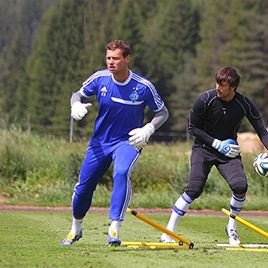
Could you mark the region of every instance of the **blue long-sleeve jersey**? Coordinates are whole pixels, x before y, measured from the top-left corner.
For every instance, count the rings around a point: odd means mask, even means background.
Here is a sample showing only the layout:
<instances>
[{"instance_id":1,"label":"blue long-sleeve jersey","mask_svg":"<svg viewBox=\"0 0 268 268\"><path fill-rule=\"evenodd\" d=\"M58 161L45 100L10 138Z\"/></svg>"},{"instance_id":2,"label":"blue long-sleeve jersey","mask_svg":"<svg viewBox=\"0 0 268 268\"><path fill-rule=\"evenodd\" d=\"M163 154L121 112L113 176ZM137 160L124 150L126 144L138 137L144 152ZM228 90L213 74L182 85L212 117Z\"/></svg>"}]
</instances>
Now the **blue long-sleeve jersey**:
<instances>
[{"instance_id":1,"label":"blue long-sleeve jersey","mask_svg":"<svg viewBox=\"0 0 268 268\"><path fill-rule=\"evenodd\" d=\"M146 106L148 105L152 111L156 112L160 110L164 107L164 103L153 84L148 80L140 75L130 71L130 74L127 80L122 83L116 81L111 73L107 69L95 72L85 81L80 89L80 93L85 97L89 97L95 94L99 105L98 117L96 118L91 143L112 144L121 141L128 140L129 136L128 133L133 129L143 127L144 114Z\"/></svg>"}]
</instances>

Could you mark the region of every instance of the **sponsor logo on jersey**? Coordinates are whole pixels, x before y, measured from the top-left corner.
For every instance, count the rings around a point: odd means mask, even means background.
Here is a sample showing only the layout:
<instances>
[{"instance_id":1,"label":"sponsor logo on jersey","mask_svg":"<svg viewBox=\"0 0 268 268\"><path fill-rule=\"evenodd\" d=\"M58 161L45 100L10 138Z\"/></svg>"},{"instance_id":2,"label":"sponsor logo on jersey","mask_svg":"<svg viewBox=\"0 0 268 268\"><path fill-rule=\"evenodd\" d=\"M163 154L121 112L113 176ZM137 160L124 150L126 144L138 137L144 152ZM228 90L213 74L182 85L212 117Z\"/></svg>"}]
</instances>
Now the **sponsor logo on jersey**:
<instances>
[{"instance_id":1,"label":"sponsor logo on jersey","mask_svg":"<svg viewBox=\"0 0 268 268\"><path fill-rule=\"evenodd\" d=\"M101 96L105 96L104 97L107 95L107 91L106 87L102 87L104 88L101 88L100 92L101 90Z\"/></svg>"}]
</instances>

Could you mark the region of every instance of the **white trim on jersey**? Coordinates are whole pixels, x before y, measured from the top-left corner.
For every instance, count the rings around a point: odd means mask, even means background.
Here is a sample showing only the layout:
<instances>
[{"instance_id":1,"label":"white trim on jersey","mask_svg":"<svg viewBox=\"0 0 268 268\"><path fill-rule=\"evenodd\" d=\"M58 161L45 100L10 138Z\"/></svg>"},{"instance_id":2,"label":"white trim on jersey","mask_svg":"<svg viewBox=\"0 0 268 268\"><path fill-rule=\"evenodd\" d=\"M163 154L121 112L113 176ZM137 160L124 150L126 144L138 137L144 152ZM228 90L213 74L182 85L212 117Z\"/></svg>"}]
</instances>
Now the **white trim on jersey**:
<instances>
[{"instance_id":1,"label":"white trim on jersey","mask_svg":"<svg viewBox=\"0 0 268 268\"><path fill-rule=\"evenodd\" d=\"M83 91L84 91L84 88L82 86L79 91L82 95L83 97L88 98L90 97L86 95L85 95Z\"/></svg>"},{"instance_id":2,"label":"white trim on jersey","mask_svg":"<svg viewBox=\"0 0 268 268\"><path fill-rule=\"evenodd\" d=\"M153 95L154 101L158 108L157 110L153 110L156 112L162 109L164 105L164 104L156 89L152 83L147 79L129 70L130 72L128 79L122 83L114 79L113 75L112 74L108 69L104 69L96 72L89 77L88 79L84 81L82 87L80 88L80 92L83 96L88 98L90 96L85 95L83 91L85 86L86 86L95 79L99 77L108 76L112 76L113 81L117 84L120 85L124 85L128 84L131 79L133 79L147 86ZM115 98L118 100L113 100L124 104L136 105L141 103L137 102L134 103L130 101L129 102L127 101Z\"/></svg>"},{"instance_id":3,"label":"white trim on jersey","mask_svg":"<svg viewBox=\"0 0 268 268\"><path fill-rule=\"evenodd\" d=\"M128 84L132 78L132 74L133 74L131 70L129 70L129 76L128 77L124 82L120 82L115 79L113 75L112 76L112 80L113 80L115 84L123 86Z\"/></svg>"},{"instance_id":4,"label":"white trim on jersey","mask_svg":"<svg viewBox=\"0 0 268 268\"><path fill-rule=\"evenodd\" d=\"M129 105L139 105L143 103L145 101L134 102L126 100L120 99L121 98L111 97L111 99L115 102L116 102Z\"/></svg>"},{"instance_id":5,"label":"white trim on jersey","mask_svg":"<svg viewBox=\"0 0 268 268\"><path fill-rule=\"evenodd\" d=\"M154 100L156 104L159 108L159 110L162 109L163 105L163 102L160 97L157 93L157 91L153 84L148 80L134 73L133 72L132 78L141 83L146 85L150 90L154 98Z\"/></svg>"},{"instance_id":6,"label":"white trim on jersey","mask_svg":"<svg viewBox=\"0 0 268 268\"><path fill-rule=\"evenodd\" d=\"M98 71L91 75L88 79L83 82L83 87L90 83L90 82L96 78L104 76L112 76L112 75L108 69L106 69Z\"/></svg>"},{"instance_id":7,"label":"white trim on jersey","mask_svg":"<svg viewBox=\"0 0 268 268\"><path fill-rule=\"evenodd\" d=\"M89 98L90 96L85 95L84 92L84 87L85 87L95 79L99 77L109 76L113 76L112 75L108 69L106 69L98 71L91 75L88 79L83 82L82 86L79 91L80 91L80 92L84 97Z\"/></svg>"}]
</instances>

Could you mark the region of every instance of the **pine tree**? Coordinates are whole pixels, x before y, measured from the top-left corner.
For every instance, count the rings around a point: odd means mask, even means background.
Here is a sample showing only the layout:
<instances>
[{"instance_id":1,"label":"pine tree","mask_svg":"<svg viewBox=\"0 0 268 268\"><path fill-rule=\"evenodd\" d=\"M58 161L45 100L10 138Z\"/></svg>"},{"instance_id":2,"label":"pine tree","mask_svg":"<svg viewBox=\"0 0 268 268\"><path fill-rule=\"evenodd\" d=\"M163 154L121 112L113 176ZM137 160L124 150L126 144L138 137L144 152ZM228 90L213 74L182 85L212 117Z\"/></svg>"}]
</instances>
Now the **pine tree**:
<instances>
[{"instance_id":1,"label":"pine tree","mask_svg":"<svg viewBox=\"0 0 268 268\"><path fill-rule=\"evenodd\" d=\"M239 90L253 98L262 111L266 104L264 96L264 90L267 85L267 48L265 36L267 37L267 5L266 1L262 1L244 0L246 1L235 0L231 1L227 0L215 0L210 3L205 10L201 25L200 34L202 40L197 49L197 58L195 62L197 70L196 80L200 87L196 93L215 86L214 76L217 69L225 65L231 65L237 68L241 76L241 80ZM252 128L245 119L239 131L244 131Z\"/></svg>"},{"instance_id":2,"label":"pine tree","mask_svg":"<svg viewBox=\"0 0 268 268\"><path fill-rule=\"evenodd\" d=\"M0 86L2 115L9 115L6 119L7 123L17 122L22 125L25 113L26 98L28 87L23 88L22 85L24 83L26 76L26 61L31 52L31 44L33 37L36 33L40 22L40 18L43 12L52 4L52 0L44 0L41 4L34 0L26 0L16 1L12 0L10 1L2 1L5 3L1 3L1 12L0 16L2 21L0 29L1 33L0 72Z\"/></svg>"},{"instance_id":3,"label":"pine tree","mask_svg":"<svg viewBox=\"0 0 268 268\"><path fill-rule=\"evenodd\" d=\"M85 7L85 22L84 26L85 30L85 73L87 77L92 73L99 69L106 68L105 61L105 48L107 43L112 40L112 31L114 24L114 18L118 11L120 1L116 0L92 0L86 0Z\"/></svg>"},{"instance_id":4,"label":"pine tree","mask_svg":"<svg viewBox=\"0 0 268 268\"><path fill-rule=\"evenodd\" d=\"M199 35L200 33L201 42L197 46L197 52L196 59L194 63L196 69L196 73L195 80L197 85L196 90L192 92L195 96L204 90L215 86L214 75L215 71L221 66L221 55L225 53L228 49L227 43L231 38L230 30L230 25L227 24L231 10L230 6L232 1L230 0L212 0L206 7L203 11L201 19L200 28Z\"/></svg>"},{"instance_id":5,"label":"pine tree","mask_svg":"<svg viewBox=\"0 0 268 268\"><path fill-rule=\"evenodd\" d=\"M164 130L177 130L185 131L185 119L187 110L185 108L185 99L181 98L182 94L190 91L189 86L178 83L184 80L183 76L187 77L191 77L192 67L190 67L191 59L194 55L195 51L195 46L198 41L198 18L193 10L189 1L185 0L176 1L176 0L164 1L158 1L157 12L154 17L148 20L148 31L144 38L146 50L143 56L145 65L147 66L147 71L148 75L156 85L159 91L163 97L170 111L170 119L163 127ZM178 120L178 115L180 116Z\"/></svg>"},{"instance_id":6,"label":"pine tree","mask_svg":"<svg viewBox=\"0 0 268 268\"><path fill-rule=\"evenodd\" d=\"M229 50L222 56L224 64L231 64L238 68L242 77L241 80L240 88L245 94L254 99L260 109L263 111L267 103L267 95L265 99L265 88L267 88L267 72L268 68L267 55L267 23L268 5L266 1L251 1L253 0L242 1L234 0L232 3L230 18L228 22L234 26L231 29L231 33L232 37L228 43ZM265 116L266 124L268 121Z\"/></svg>"},{"instance_id":7,"label":"pine tree","mask_svg":"<svg viewBox=\"0 0 268 268\"><path fill-rule=\"evenodd\" d=\"M84 0L64 0L60 8L59 17L59 26L60 31L57 34L58 42L55 42L55 47L61 48L58 54L54 56L59 56L57 70L58 68L57 77L54 84L55 94L55 103L51 102L54 107L54 114L52 120L52 124L53 126L61 129L65 135L69 133L70 109L70 97L73 91L78 90L84 77L83 78L84 58Z\"/></svg>"},{"instance_id":8,"label":"pine tree","mask_svg":"<svg viewBox=\"0 0 268 268\"><path fill-rule=\"evenodd\" d=\"M40 33L35 41L33 53L28 62L27 71L29 78L29 95L28 99L30 118L33 128L59 135L69 133L70 111L70 99L71 93L79 87L82 79L84 43L84 34L83 30L84 22L84 0L63 0L58 7L51 7L45 15Z\"/></svg>"},{"instance_id":9,"label":"pine tree","mask_svg":"<svg viewBox=\"0 0 268 268\"><path fill-rule=\"evenodd\" d=\"M7 55L7 63L5 67L5 72L4 70L2 74L3 92L3 98L4 100L2 106L4 113L9 114L5 121L8 123L14 122L15 118L14 110L16 106L17 96L17 89L19 84L20 77L24 75L24 66L26 58L25 47L23 42L23 38L21 36L21 32L17 32L13 42L12 43Z\"/></svg>"},{"instance_id":10,"label":"pine tree","mask_svg":"<svg viewBox=\"0 0 268 268\"><path fill-rule=\"evenodd\" d=\"M115 19L113 30L113 39L123 39L129 43L133 51L132 56L131 67L137 72L141 72L142 68L141 63L143 55L143 31L144 31L143 27L145 19L142 15L142 3L145 1L140 0L136 1L126 0L122 0L121 2L119 11Z\"/></svg>"}]
</instances>

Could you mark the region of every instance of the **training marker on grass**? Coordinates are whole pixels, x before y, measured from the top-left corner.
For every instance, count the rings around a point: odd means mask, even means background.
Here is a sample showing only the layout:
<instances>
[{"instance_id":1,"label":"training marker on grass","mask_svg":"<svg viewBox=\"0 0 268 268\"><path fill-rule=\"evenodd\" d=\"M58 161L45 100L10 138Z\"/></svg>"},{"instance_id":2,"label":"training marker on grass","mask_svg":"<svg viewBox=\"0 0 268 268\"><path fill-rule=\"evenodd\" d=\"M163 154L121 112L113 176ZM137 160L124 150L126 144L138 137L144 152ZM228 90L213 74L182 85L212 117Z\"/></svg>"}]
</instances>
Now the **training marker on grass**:
<instances>
[{"instance_id":1,"label":"training marker on grass","mask_svg":"<svg viewBox=\"0 0 268 268\"><path fill-rule=\"evenodd\" d=\"M223 244L217 244L217 247L230 248L267 248L268 250L268 244L241 244L237 245Z\"/></svg>"},{"instance_id":2,"label":"training marker on grass","mask_svg":"<svg viewBox=\"0 0 268 268\"><path fill-rule=\"evenodd\" d=\"M127 241L121 243L121 246L124 246L130 248L139 249L137 248L150 249L180 249L187 250L189 249L188 246L178 245L180 244L174 243L169 243L151 242L131 242Z\"/></svg>"},{"instance_id":3,"label":"training marker on grass","mask_svg":"<svg viewBox=\"0 0 268 268\"><path fill-rule=\"evenodd\" d=\"M188 245L189 247L189 249L193 249L194 245L191 241L179 235L178 235L171 231L167 229L161 225L147 217L146 217L140 213L139 213L135 210L129 209L128 207L127 212L129 213L146 223L152 226L158 230L166 234L176 241L178 243L182 242Z\"/></svg>"},{"instance_id":4,"label":"training marker on grass","mask_svg":"<svg viewBox=\"0 0 268 268\"><path fill-rule=\"evenodd\" d=\"M254 225L245 220L240 217L236 215L235 215L229 211L224 208L223 207L221 211L228 216L234 219L247 227L261 235L268 239L268 233Z\"/></svg>"},{"instance_id":5,"label":"training marker on grass","mask_svg":"<svg viewBox=\"0 0 268 268\"><path fill-rule=\"evenodd\" d=\"M245 251L260 252L268 252L268 248L247 248L239 247L237 248L231 247L227 248L226 249L226 250L231 251Z\"/></svg>"}]
</instances>

